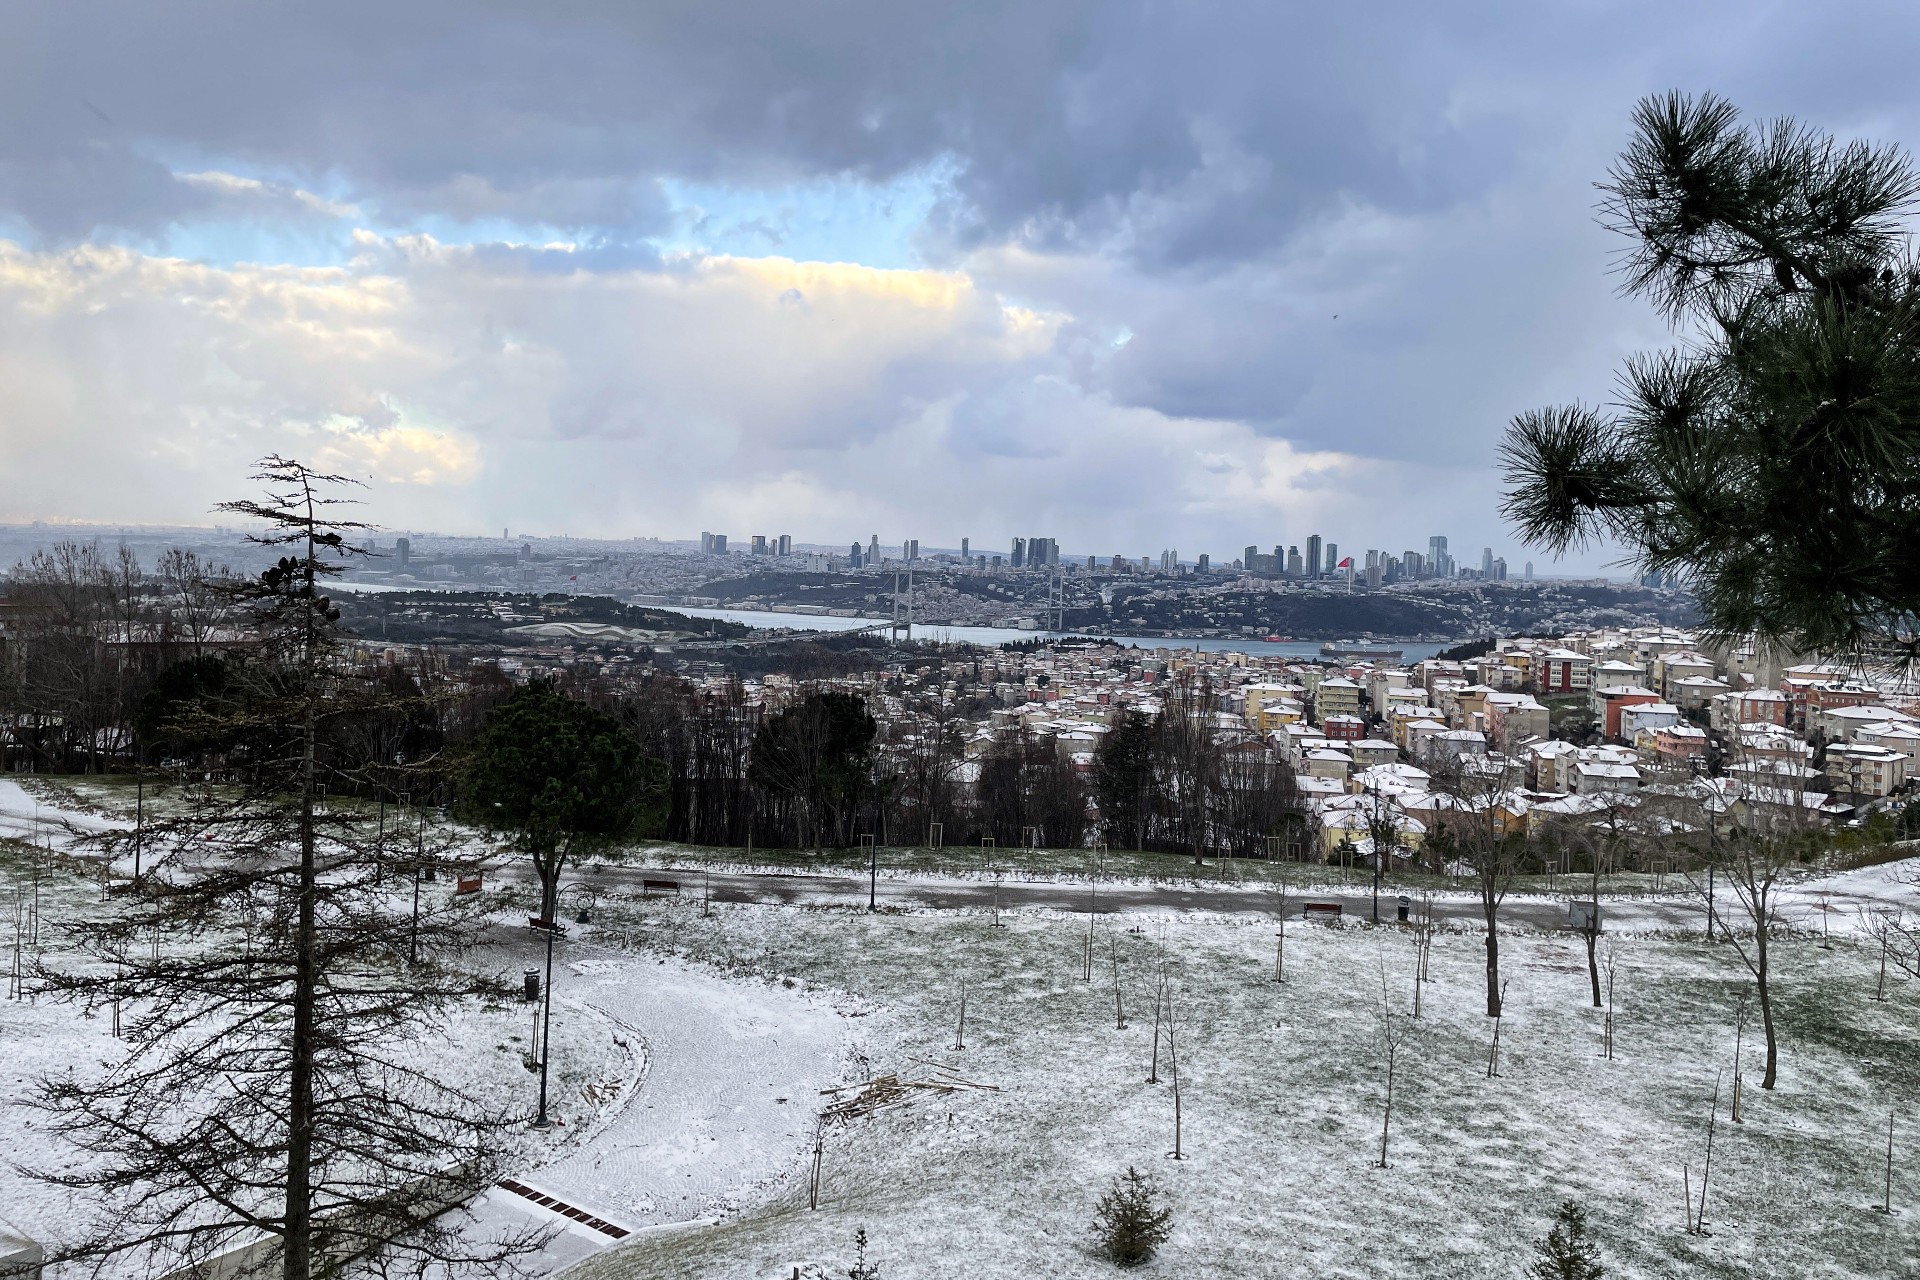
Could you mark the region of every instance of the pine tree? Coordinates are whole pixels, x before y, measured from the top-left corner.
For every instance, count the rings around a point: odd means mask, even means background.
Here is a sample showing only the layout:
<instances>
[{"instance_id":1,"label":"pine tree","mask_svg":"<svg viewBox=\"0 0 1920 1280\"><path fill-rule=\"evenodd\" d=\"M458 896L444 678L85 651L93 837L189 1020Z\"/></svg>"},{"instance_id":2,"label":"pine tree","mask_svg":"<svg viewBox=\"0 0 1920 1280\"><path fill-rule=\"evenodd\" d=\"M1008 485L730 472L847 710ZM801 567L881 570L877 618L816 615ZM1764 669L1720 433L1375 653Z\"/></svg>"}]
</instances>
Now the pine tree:
<instances>
[{"instance_id":1,"label":"pine tree","mask_svg":"<svg viewBox=\"0 0 1920 1280\"><path fill-rule=\"evenodd\" d=\"M1110 1258L1122 1266L1138 1265L1150 1259L1156 1248L1170 1237L1172 1210L1160 1202L1160 1191L1154 1178L1129 1166L1099 1202L1094 1217L1094 1232Z\"/></svg>"},{"instance_id":2,"label":"pine tree","mask_svg":"<svg viewBox=\"0 0 1920 1280\"><path fill-rule=\"evenodd\" d=\"M1600 1261L1596 1243L1588 1235L1586 1215L1577 1203L1570 1199L1562 1203L1549 1234L1534 1246L1537 1257L1527 1273L1530 1280L1602 1280L1606 1273Z\"/></svg>"},{"instance_id":3,"label":"pine tree","mask_svg":"<svg viewBox=\"0 0 1920 1280\"><path fill-rule=\"evenodd\" d=\"M1644 572L1680 576L1695 590L1710 635L1751 635L1790 652L1870 653L1901 646L1920 656L1920 577L1910 553L1920 525L1920 264L1911 253L1908 220L1920 204L1920 172L1900 148L1841 141L1790 120L1750 126L1720 97L1675 94L1643 100L1634 114L1634 137L1603 184L1602 221L1628 241L1623 284L1689 330L1684 348L1632 358L1623 370L1616 412L1565 404L1516 417L1502 451L1509 486L1503 511L1528 541L1559 552L1600 538L1628 549Z\"/></svg>"},{"instance_id":4,"label":"pine tree","mask_svg":"<svg viewBox=\"0 0 1920 1280\"><path fill-rule=\"evenodd\" d=\"M63 1070L44 1079L39 1104L80 1157L39 1173L82 1205L55 1256L76 1268L175 1274L196 1266L294 1280L334 1274L353 1260L379 1275L495 1273L540 1244L537 1231L493 1239L464 1236L460 1206L499 1177L514 1115L443 1081L444 1028L459 1007L505 989L461 960L487 923L480 910L438 894L426 901L395 889L395 861L359 806L326 801L361 777L360 763L341 750L341 724L392 710L391 696L356 663L324 589L363 526L337 517L339 479L275 456L260 466L266 497L219 507L262 528L251 541L284 552L259 578L233 585L229 610L251 641L162 721L184 741L222 743L222 769L175 778L176 812L146 821L147 872L126 906L65 925L66 950L37 971L42 990L91 1010L125 1006L126 1053L103 1071Z\"/></svg>"}]
</instances>

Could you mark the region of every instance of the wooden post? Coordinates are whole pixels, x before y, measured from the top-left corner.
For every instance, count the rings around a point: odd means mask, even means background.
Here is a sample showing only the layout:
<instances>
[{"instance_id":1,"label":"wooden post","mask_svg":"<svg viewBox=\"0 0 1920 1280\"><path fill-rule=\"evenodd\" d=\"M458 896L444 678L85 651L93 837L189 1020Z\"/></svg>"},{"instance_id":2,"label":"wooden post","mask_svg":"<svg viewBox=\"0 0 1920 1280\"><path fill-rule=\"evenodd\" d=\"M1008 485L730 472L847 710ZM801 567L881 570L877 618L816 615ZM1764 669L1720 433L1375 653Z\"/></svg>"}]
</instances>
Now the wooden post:
<instances>
[{"instance_id":1,"label":"wooden post","mask_svg":"<svg viewBox=\"0 0 1920 1280\"><path fill-rule=\"evenodd\" d=\"M966 1008L966 986L963 980L960 986L960 995L958 1021L955 1050L964 1050L964 1032Z\"/></svg>"},{"instance_id":2,"label":"wooden post","mask_svg":"<svg viewBox=\"0 0 1920 1280\"><path fill-rule=\"evenodd\" d=\"M1154 1028L1150 1074L1148 1083L1154 1084L1159 1082L1157 1071L1161 1038L1162 1012L1165 1000L1165 978L1163 973L1161 981L1156 990L1154 1013Z\"/></svg>"},{"instance_id":3,"label":"wooden post","mask_svg":"<svg viewBox=\"0 0 1920 1280\"><path fill-rule=\"evenodd\" d=\"M1895 1111L1890 1109L1888 1122L1884 1180L1883 1203L1878 1208L1883 1212L1892 1214L1891 1188L1893 1165Z\"/></svg>"},{"instance_id":4,"label":"wooden post","mask_svg":"<svg viewBox=\"0 0 1920 1280\"><path fill-rule=\"evenodd\" d=\"M1497 1066L1497 1059L1502 1021L1506 1004L1506 995L1508 983L1503 981L1500 990L1500 1012L1495 1016L1493 1033L1490 1048L1489 1060L1486 1074L1488 1078L1497 1078L1499 1074Z\"/></svg>"},{"instance_id":5,"label":"wooden post","mask_svg":"<svg viewBox=\"0 0 1920 1280\"><path fill-rule=\"evenodd\" d=\"M823 1132L817 1129L814 1149L810 1183L810 1210L817 1210L818 1206L822 1169L823 1151Z\"/></svg>"}]
</instances>

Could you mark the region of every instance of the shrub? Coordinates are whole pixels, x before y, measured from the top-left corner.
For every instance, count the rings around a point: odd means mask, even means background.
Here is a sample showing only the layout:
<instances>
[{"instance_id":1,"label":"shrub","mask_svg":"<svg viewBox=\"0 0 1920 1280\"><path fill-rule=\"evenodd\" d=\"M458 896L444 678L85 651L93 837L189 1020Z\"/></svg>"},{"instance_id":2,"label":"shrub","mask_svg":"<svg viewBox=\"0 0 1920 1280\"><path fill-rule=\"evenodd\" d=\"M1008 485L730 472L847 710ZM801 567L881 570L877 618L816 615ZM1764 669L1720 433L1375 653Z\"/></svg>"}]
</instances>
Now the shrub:
<instances>
[{"instance_id":1,"label":"shrub","mask_svg":"<svg viewBox=\"0 0 1920 1280\"><path fill-rule=\"evenodd\" d=\"M1526 1274L1532 1280L1601 1280L1606 1273L1600 1261L1596 1244L1587 1234L1586 1216L1577 1203L1570 1199L1563 1202L1548 1236L1535 1244L1536 1259Z\"/></svg>"},{"instance_id":2,"label":"shrub","mask_svg":"<svg viewBox=\"0 0 1920 1280\"><path fill-rule=\"evenodd\" d=\"M1110 1259L1123 1266L1139 1265L1149 1259L1157 1246L1169 1239L1172 1210L1161 1203L1159 1188L1153 1177L1129 1166L1124 1173L1116 1177L1111 1188L1098 1202L1093 1219L1094 1234Z\"/></svg>"}]
</instances>

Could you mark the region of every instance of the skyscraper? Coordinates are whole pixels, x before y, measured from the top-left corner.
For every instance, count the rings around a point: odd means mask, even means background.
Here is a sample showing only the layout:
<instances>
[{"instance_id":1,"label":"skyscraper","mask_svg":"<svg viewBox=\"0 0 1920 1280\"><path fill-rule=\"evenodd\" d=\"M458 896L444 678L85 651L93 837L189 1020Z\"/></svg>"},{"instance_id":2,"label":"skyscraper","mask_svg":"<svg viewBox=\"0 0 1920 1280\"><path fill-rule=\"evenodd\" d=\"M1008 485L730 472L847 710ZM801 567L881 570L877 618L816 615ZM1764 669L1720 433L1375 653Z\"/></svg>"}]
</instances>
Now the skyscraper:
<instances>
[{"instance_id":1,"label":"skyscraper","mask_svg":"<svg viewBox=\"0 0 1920 1280\"><path fill-rule=\"evenodd\" d=\"M970 559L970 545L969 538L963 536L960 543L960 556L963 561Z\"/></svg>"},{"instance_id":2,"label":"skyscraper","mask_svg":"<svg viewBox=\"0 0 1920 1280\"><path fill-rule=\"evenodd\" d=\"M1494 556L1491 547L1484 547L1481 564L1481 575L1484 580L1492 580L1494 575Z\"/></svg>"},{"instance_id":3,"label":"skyscraper","mask_svg":"<svg viewBox=\"0 0 1920 1280\"><path fill-rule=\"evenodd\" d=\"M1306 542L1305 565L1305 573L1308 578L1318 578L1322 571L1322 539L1319 534L1309 535Z\"/></svg>"},{"instance_id":4,"label":"skyscraper","mask_svg":"<svg viewBox=\"0 0 1920 1280\"><path fill-rule=\"evenodd\" d=\"M779 535L777 541L777 554L783 557L790 556L792 552L792 540L791 535Z\"/></svg>"},{"instance_id":5,"label":"skyscraper","mask_svg":"<svg viewBox=\"0 0 1920 1280\"><path fill-rule=\"evenodd\" d=\"M1529 560L1525 562L1523 571L1524 575L1524 580L1530 582L1534 580L1534 571L1533 562Z\"/></svg>"},{"instance_id":6,"label":"skyscraper","mask_svg":"<svg viewBox=\"0 0 1920 1280\"><path fill-rule=\"evenodd\" d=\"M750 545L750 554L757 556L768 554L768 543L765 535L752 535Z\"/></svg>"},{"instance_id":7,"label":"skyscraper","mask_svg":"<svg viewBox=\"0 0 1920 1280\"><path fill-rule=\"evenodd\" d=\"M849 562L849 568L857 569L863 567L863 553L861 544L855 542L850 545Z\"/></svg>"},{"instance_id":8,"label":"skyscraper","mask_svg":"<svg viewBox=\"0 0 1920 1280\"><path fill-rule=\"evenodd\" d=\"M1448 551L1448 540L1446 536L1430 536L1427 563L1428 572L1434 577L1447 578L1452 576L1452 560Z\"/></svg>"},{"instance_id":9,"label":"skyscraper","mask_svg":"<svg viewBox=\"0 0 1920 1280\"><path fill-rule=\"evenodd\" d=\"M406 537L396 538L395 547L395 555L399 569L403 571L408 568L410 556L410 539ZM702 534L703 540L710 535Z\"/></svg>"},{"instance_id":10,"label":"skyscraper","mask_svg":"<svg viewBox=\"0 0 1920 1280\"><path fill-rule=\"evenodd\" d=\"M871 535L866 560L867 564L871 566L877 565L881 562L880 545L876 534Z\"/></svg>"},{"instance_id":11,"label":"skyscraper","mask_svg":"<svg viewBox=\"0 0 1920 1280\"><path fill-rule=\"evenodd\" d=\"M1301 576L1303 571L1303 564L1298 546L1290 546L1287 553L1285 571L1288 575L1296 578Z\"/></svg>"},{"instance_id":12,"label":"skyscraper","mask_svg":"<svg viewBox=\"0 0 1920 1280\"><path fill-rule=\"evenodd\" d=\"M1027 562L1027 542L1025 538L1016 537L1011 540L1009 560L1010 568L1024 568Z\"/></svg>"},{"instance_id":13,"label":"skyscraper","mask_svg":"<svg viewBox=\"0 0 1920 1280\"><path fill-rule=\"evenodd\" d=\"M903 558L910 562L919 560L919 547L917 539L908 539L903 548Z\"/></svg>"},{"instance_id":14,"label":"skyscraper","mask_svg":"<svg viewBox=\"0 0 1920 1280\"><path fill-rule=\"evenodd\" d=\"M1327 576L1335 576L1339 558L1337 543L1330 541L1326 543L1323 567Z\"/></svg>"},{"instance_id":15,"label":"skyscraper","mask_svg":"<svg viewBox=\"0 0 1920 1280\"><path fill-rule=\"evenodd\" d=\"M1210 553L1201 553L1198 557L1196 565L1196 572L1200 574L1206 574L1210 572Z\"/></svg>"}]
</instances>

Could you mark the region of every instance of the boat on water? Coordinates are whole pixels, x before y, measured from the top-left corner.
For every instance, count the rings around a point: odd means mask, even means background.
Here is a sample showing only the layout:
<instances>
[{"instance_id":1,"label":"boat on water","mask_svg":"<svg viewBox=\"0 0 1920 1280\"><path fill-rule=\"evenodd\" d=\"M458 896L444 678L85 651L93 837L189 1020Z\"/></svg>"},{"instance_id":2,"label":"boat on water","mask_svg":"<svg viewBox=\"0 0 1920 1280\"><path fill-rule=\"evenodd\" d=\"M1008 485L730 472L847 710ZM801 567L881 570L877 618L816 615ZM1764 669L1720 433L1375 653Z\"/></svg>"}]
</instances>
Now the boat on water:
<instances>
[{"instance_id":1,"label":"boat on water","mask_svg":"<svg viewBox=\"0 0 1920 1280\"><path fill-rule=\"evenodd\" d=\"M1382 646L1364 644L1357 641L1327 641L1322 644L1320 652L1323 658L1350 660L1358 659L1396 661L1402 658L1403 650Z\"/></svg>"}]
</instances>

